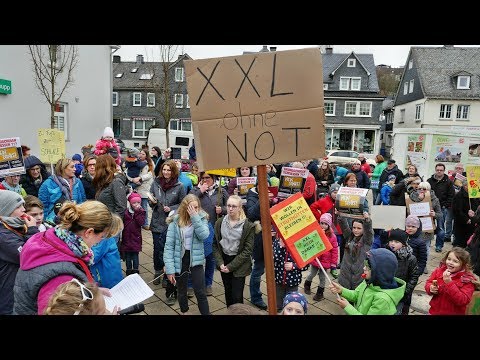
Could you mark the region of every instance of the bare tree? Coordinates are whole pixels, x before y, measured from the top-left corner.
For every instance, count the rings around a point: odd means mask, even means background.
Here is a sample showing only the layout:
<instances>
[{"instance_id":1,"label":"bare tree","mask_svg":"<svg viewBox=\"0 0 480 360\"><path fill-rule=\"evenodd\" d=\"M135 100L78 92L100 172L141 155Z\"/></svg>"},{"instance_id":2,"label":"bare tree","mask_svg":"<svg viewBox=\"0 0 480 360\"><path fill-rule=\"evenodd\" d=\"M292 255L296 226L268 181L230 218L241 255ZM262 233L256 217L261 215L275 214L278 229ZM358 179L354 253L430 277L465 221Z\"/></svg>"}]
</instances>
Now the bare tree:
<instances>
[{"instance_id":1,"label":"bare tree","mask_svg":"<svg viewBox=\"0 0 480 360\"><path fill-rule=\"evenodd\" d=\"M35 78L35 83L37 87L46 99L50 106L51 122L51 129L55 128L54 114L56 105L60 100L65 90L71 86L74 82L73 76L73 72L78 63L78 47L75 45L29 45L29 51L31 56Z\"/></svg>"},{"instance_id":2,"label":"bare tree","mask_svg":"<svg viewBox=\"0 0 480 360\"><path fill-rule=\"evenodd\" d=\"M175 70L171 68L177 60L179 56L183 54L183 45L158 45L159 55L159 62L149 62L149 71L152 76L148 87L155 95L155 109L164 121L166 132L166 141L167 147L170 147L169 140L170 120L178 117L183 108L177 108L174 99L174 94L179 93L182 88L182 82L175 81ZM154 127L160 127L159 122L156 122Z\"/></svg>"}]
</instances>

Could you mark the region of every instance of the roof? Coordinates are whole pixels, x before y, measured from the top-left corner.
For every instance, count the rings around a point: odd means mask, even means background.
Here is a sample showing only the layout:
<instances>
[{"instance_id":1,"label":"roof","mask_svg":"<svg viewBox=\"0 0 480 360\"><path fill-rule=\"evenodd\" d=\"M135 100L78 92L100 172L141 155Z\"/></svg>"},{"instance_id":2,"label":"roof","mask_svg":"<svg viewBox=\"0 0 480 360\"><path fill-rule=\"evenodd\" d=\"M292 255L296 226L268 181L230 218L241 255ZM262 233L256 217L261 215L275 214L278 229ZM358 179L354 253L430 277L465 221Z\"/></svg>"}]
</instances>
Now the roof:
<instances>
[{"instance_id":1,"label":"roof","mask_svg":"<svg viewBox=\"0 0 480 360\"><path fill-rule=\"evenodd\" d=\"M370 73L368 87L370 91L377 92L380 90L378 86L378 82L376 73L376 69L374 61L373 54L357 54L354 52L346 54L336 53L326 54L322 54L323 68L323 72L324 82L330 82L330 74L336 70L340 66L353 54L366 71Z\"/></svg>"},{"instance_id":2,"label":"roof","mask_svg":"<svg viewBox=\"0 0 480 360\"><path fill-rule=\"evenodd\" d=\"M457 98L461 99L476 98L480 97L480 47L451 47L447 48L443 47L412 47L410 57L416 69L422 85L425 96L435 98ZM470 89L462 90L457 89L455 77L461 75L471 76Z\"/></svg>"}]
</instances>

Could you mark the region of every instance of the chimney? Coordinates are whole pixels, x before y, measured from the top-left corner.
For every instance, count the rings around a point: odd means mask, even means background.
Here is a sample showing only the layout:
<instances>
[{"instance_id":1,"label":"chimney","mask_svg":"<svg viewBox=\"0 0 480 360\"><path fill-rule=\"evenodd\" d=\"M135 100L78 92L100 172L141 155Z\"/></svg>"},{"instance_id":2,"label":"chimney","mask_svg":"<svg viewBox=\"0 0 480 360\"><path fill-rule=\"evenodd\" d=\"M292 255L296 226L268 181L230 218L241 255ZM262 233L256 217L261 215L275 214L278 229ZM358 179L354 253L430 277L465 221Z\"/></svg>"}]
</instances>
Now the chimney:
<instances>
[{"instance_id":1,"label":"chimney","mask_svg":"<svg viewBox=\"0 0 480 360\"><path fill-rule=\"evenodd\" d=\"M262 50L261 48L260 52L269 52L268 47L267 45L263 45Z\"/></svg>"},{"instance_id":2,"label":"chimney","mask_svg":"<svg viewBox=\"0 0 480 360\"><path fill-rule=\"evenodd\" d=\"M183 55L184 54L179 54L177 58L178 61Z\"/></svg>"},{"instance_id":3,"label":"chimney","mask_svg":"<svg viewBox=\"0 0 480 360\"><path fill-rule=\"evenodd\" d=\"M327 45L325 49L325 53L328 54L332 54L333 52L333 47L331 45Z\"/></svg>"},{"instance_id":4,"label":"chimney","mask_svg":"<svg viewBox=\"0 0 480 360\"><path fill-rule=\"evenodd\" d=\"M113 55L113 63L121 63L121 56L119 55Z\"/></svg>"},{"instance_id":5,"label":"chimney","mask_svg":"<svg viewBox=\"0 0 480 360\"><path fill-rule=\"evenodd\" d=\"M277 50L277 47L271 46L270 49L271 53L272 52Z\"/></svg>"},{"instance_id":6,"label":"chimney","mask_svg":"<svg viewBox=\"0 0 480 360\"><path fill-rule=\"evenodd\" d=\"M140 54L136 56L136 64L143 64L144 62L143 55L140 55Z\"/></svg>"}]
</instances>

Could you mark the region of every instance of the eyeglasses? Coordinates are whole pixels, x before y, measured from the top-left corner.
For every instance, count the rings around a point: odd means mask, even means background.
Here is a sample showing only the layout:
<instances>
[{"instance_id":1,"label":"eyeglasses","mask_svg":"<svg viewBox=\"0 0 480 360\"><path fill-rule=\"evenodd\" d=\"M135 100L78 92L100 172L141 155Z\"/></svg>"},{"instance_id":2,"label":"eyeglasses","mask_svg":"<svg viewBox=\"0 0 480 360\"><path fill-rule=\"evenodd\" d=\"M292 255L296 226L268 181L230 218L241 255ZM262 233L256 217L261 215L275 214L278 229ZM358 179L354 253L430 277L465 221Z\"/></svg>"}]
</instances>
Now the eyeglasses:
<instances>
[{"instance_id":1,"label":"eyeglasses","mask_svg":"<svg viewBox=\"0 0 480 360\"><path fill-rule=\"evenodd\" d=\"M87 164L87 167L94 166L96 166L96 163L91 163Z\"/></svg>"},{"instance_id":2,"label":"eyeglasses","mask_svg":"<svg viewBox=\"0 0 480 360\"><path fill-rule=\"evenodd\" d=\"M83 284L78 280L74 278L70 281L79 285L81 291L82 297L82 301L79 305L78 308L73 315L79 315L83 307L86 300L93 300L93 294L90 289L89 289Z\"/></svg>"},{"instance_id":3,"label":"eyeglasses","mask_svg":"<svg viewBox=\"0 0 480 360\"><path fill-rule=\"evenodd\" d=\"M239 207L236 205L227 204L227 207L230 208L235 209Z\"/></svg>"}]
</instances>

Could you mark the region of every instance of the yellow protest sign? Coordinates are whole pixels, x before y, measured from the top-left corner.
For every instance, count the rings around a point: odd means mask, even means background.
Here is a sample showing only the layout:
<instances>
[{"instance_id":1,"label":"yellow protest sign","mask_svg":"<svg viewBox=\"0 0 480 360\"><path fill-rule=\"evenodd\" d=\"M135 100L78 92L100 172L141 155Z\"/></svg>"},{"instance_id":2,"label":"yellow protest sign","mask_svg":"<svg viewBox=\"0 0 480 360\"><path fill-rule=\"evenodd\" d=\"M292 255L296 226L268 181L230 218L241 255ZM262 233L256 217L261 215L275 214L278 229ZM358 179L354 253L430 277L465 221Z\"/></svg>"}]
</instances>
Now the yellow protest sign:
<instances>
[{"instance_id":1,"label":"yellow protest sign","mask_svg":"<svg viewBox=\"0 0 480 360\"><path fill-rule=\"evenodd\" d=\"M480 181L480 166L474 166L468 165L467 167L466 165L466 170L468 186L468 194L469 198L480 198L480 191L479 187Z\"/></svg>"},{"instance_id":2,"label":"yellow protest sign","mask_svg":"<svg viewBox=\"0 0 480 360\"><path fill-rule=\"evenodd\" d=\"M38 138L40 149L40 157L41 161L45 163L54 164L60 159L66 157L65 141L64 136L64 132L56 129L38 129Z\"/></svg>"},{"instance_id":3,"label":"yellow protest sign","mask_svg":"<svg viewBox=\"0 0 480 360\"><path fill-rule=\"evenodd\" d=\"M236 177L236 168L226 168L222 169L208 170L205 172L208 174L223 176L232 177Z\"/></svg>"}]
</instances>

